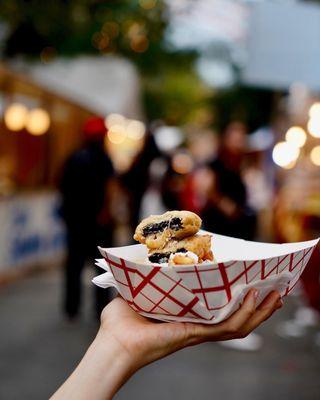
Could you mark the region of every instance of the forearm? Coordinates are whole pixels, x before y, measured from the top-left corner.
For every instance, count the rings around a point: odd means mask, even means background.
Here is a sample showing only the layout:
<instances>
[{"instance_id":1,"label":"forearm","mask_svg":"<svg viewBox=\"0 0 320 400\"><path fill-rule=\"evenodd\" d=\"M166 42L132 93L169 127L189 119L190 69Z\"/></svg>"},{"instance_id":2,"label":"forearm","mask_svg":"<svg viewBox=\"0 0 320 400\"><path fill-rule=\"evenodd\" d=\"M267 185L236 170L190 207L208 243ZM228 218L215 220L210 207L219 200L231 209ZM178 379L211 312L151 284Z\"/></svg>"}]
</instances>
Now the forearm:
<instances>
[{"instance_id":1,"label":"forearm","mask_svg":"<svg viewBox=\"0 0 320 400\"><path fill-rule=\"evenodd\" d=\"M112 336L105 336L105 333L99 331L95 339L91 345L75 370L65 382L51 398L51 400L85 400L89 399L96 400L101 400L112 399L113 396L119 389L130 377L133 374L134 370L131 366L129 355Z\"/></svg>"}]
</instances>

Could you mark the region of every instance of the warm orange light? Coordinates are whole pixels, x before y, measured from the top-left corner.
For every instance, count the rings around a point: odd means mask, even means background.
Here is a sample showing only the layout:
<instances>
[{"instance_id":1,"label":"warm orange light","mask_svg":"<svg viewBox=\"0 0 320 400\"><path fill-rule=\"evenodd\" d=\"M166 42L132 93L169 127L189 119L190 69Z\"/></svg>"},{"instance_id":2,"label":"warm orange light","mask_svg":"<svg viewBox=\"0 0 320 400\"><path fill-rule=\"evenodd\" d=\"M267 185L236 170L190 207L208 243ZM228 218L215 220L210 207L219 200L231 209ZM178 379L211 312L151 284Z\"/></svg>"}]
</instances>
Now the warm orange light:
<instances>
[{"instance_id":1,"label":"warm orange light","mask_svg":"<svg viewBox=\"0 0 320 400\"><path fill-rule=\"evenodd\" d=\"M18 103L12 103L6 110L4 116L4 120L5 124L9 130L14 131L18 131L23 129L25 125L28 113L28 109L23 105Z\"/></svg>"},{"instance_id":2,"label":"warm orange light","mask_svg":"<svg viewBox=\"0 0 320 400\"><path fill-rule=\"evenodd\" d=\"M191 172L193 168L194 164L192 157L187 153L178 153L173 156L172 163L172 167L174 171L180 174L186 174Z\"/></svg>"},{"instance_id":3,"label":"warm orange light","mask_svg":"<svg viewBox=\"0 0 320 400\"><path fill-rule=\"evenodd\" d=\"M130 40L130 45L132 50L138 53L142 53L146 51L149 45L149 42L147 38L143 35L139 36L133 37L131 41Z\"/></svg>"},{"instance_id":4,"label":"warm orange light","mask_svg":"<svg viewBox=\"0 0 320 400\"><path fill-rule=\"evenodd\" d=\"M147 10L151 9L155 7L157 3L157 0L139 0L139 3L141 7Z\"/></svg>"},{"instance_id":5,"label":"warm orange light","mask_svg":"<svg viewBox=\"0 0 320 400\"><path fill-rule=\"evenodd\" d=\"M119 34L119 24L113 21L107 21L109 22L105 22L102 28L102 32L112 38L114 38L118 36Z\"/></svg>"},{"instance_id":6,"label":"warm orange light","mask_svg":"<svg viewBox=\"0 0 320 400\"><path fill-rule=\"evenodd\" d=\"M125 128L121 125L117 125L115 124L110 127L108 131L107 136L110 142L114 144L119 144L123 143L126 138L126 132Z\"/></svg>"},{"instance_id":7,"label":"warm orange light","mask_svg":"<svg viewBox=\"0 0 320 400\"><path fill-rule=\"evenodd\" d=\"M317 166L320 166L320 145L318 145L313 148L310 154L310 158L313 164Z\"/></svg>"},{"instance_id":8,"label":"warm orange light","mask_svg":"<svg viewBox=\"0 0 320 400\"><path fill-rule=\"evenodd\" d=\"M295 164L295 163L298 158L300 153L300 149L299 148L294 146L287 142L278 142L274 147L272 154L273 161L279 166L283 168L292 168Z\"/></svg>"},{"instance_id":9,"label":"warm orange light","mask_svg":"<svg viewBox=\"0 0 320 400\"><path fill-rule=\"evenodd\" d=\"M135 140L139 140L142 139L145 134L145 125L143 122L136 120L133 120L129 121L126 127L127 136L131 139Z\"/></svg>"},{"instance_id":10,"label":"warm orange light","mask_svg":"<svg viewBox=\"0 0 320 400\"><path fill-rule=\"evenodd\" d=\"M306 131L305 133L304 129L298 126L293 126L287 131L286 136L286 141L294 146L299 148L303 147L306 142L307 138Z\"/></svg>"},{"instance_id":11,"label":"warm orange light","mask_svg":"<svg viewBox=\"0 0 320 400\"><path fill-rule=\"evenodd\" d=\"M110 42L110 39L107 33L103 32L95 32L92 37L92 44L95 48L99 50L103 50L107 48Z\"/></svg>"},{"instance_id":12,"label":"warm orange light","mask_svg":"<svg viewBox=\"0 0 320 400\"><path fill-rule=\"evenodd\" d=\"M309 114L310 118L318 117L319 119L320 113L320 102L317 102L315 103L311 106L309 110Z\"/></svg>"},{"instance_id":13,"label":"warm orange light","mask_svg":"<svg viewBox=\"0 0 320 400\"><path fill-rule=\"evenodd\" d=\"M316 116L309 119L307 127L310 134L312 136L316 138L320 138L320 116Z\"/></svg>"},{"instance_id":14,"label":"warm orange light","mask_svg":"<svg viewBox=\"0 0 320 400\"><path fill-rule=\"evenodd\" d=\"M40 108L35 108L28 113L25 126L29 133L35 136L39 136L43 134L49 129L50 123L50 117L47 111L44 110Z\"/></svg>"},{"instance_id":15,"label":"warm orange light","mask_svg":"<svg viewBox=\"0 0 320 400\"><path fill-rule=\"evenodd\" d=\"M114 125L119 125L124 126L126 122L126 118L120 114L114 113L110 113L105 119L105 125L107 129L109 129Z\"/></svg>"}]
</instances>

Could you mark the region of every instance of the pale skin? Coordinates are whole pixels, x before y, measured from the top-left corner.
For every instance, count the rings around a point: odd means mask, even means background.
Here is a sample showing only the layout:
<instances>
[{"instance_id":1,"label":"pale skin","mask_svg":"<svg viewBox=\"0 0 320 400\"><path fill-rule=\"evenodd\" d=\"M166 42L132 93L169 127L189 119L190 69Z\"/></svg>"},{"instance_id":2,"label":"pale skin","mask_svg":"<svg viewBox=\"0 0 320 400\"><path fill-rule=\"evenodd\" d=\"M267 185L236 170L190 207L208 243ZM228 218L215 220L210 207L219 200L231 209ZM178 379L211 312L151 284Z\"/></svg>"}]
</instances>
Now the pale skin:
<instances>
[{"instance_id":1,"label":"pale skin","mask_svg":"<svg viewBox=\"0 0 320 400\"><path fill-rule=\"evenodd\" d=\"M214 325L207 325L187 323L172 323L156 322L141 316L131 309L123 299L119 297L113 300L103 311L101 317L101 324L97 335L79 364L71 375L51 398L51 400L111 400L115 394L128 379L138 370L144 366L186 347L209 341L221 341L245 337L278 309L282 307L282 301L278 292L272 291L257 308L256 301L258 293L255 289L251 289L246 296L240 308L224 321Z\"/></svg>"}]
</instances>

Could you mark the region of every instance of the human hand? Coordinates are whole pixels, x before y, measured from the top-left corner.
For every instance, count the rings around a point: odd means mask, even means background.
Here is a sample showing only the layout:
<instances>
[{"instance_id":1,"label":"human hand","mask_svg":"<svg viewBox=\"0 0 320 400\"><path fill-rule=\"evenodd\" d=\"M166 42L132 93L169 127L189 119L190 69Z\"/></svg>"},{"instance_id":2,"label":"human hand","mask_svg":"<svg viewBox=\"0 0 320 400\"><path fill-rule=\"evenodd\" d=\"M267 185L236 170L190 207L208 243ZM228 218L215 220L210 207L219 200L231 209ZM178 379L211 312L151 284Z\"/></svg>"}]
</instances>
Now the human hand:
<instances>
[{"instance_id":1,"label":"human hand","mask_svg":"<svg viewBox=\"0 0 320 400\"><path fill-rule=\"evenodd\" d=\"M143 317L130 308L124 300L119 297L112 301L103 311L101 317L101 326L99 334L117 343L126 355L129 368L134 372L143 366L185 347L208 341L221 341L245 337L253 330L272 315L276 309L283 307L279 292L271 292L258 307L256 307L257 291L252 288L246 296L241 307L223 322L213 325L174 322L174 323L157 322Z\"/></svg>"},{"instance_id":2,"label":"human hand","mask_svg":"<svg viewBox=\"0 0 320 400\"><path fill-rule=\"evenodd\" d=\"M183 323L171 323L155 322L141 316L130 308L126 302L119 297L112 301L102 312L99 332L79 364L70 376L50 399L53 400L85 400L89 398L95 400L110 400L123 384L129 379L132 374L145 365L185 347L208 341L219 341L237 338L243 338L264 321L272 315L274 311L283 305L278 292L271 292L258 307L256 307L257 291L252 288L246 296L241 307L223 322L210 326L201 324Z\"/></svg>"}]
</instances>

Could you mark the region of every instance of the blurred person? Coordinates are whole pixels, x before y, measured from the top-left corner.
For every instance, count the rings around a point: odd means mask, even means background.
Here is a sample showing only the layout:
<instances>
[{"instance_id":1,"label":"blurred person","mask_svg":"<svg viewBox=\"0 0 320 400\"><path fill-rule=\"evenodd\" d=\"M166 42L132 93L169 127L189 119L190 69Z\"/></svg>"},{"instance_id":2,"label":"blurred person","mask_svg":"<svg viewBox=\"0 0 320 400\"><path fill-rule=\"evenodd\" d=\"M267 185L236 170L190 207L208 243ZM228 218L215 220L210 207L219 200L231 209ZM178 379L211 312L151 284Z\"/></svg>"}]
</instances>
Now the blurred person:
<instances>
[{"instance_id":1,"label":"blurred person","mask_svg":"<svg viewBox=\"0 0 320 400\"><path fill-rule=\"evenodd\" d=\"M212 182L206 183L207 199L201 214L204 229L219 234L250 240L254 239L256 227L256 218L253 210L249 208L248 203L246 187L242 177L242 169L247 143L247 128L242 122L234 121L227 126L223 134L218 152L217 158L212 162L207 165L209 170L206 174L206 180ZM236 350L255 351L261 348L262 344L262 339L259 335L252 333L244 339L238 339L222 343L222 345Z\"/></svg>"},{"instance_id":2,"label":"blurred person","mask_svg":"<svg viewBox=\"0 0 320 400\"><path fill-rule=\"evenodd\" d=\"M184 204L182 207L181 197L184 193L187 175L179 173L174 169L174 165L173 161L174 157L174 153L173 156L167 158L168 167L162 181L161 185L161 189L162 201L166 209L169 210L190 209Z\"/></svg>"},{"instance_id":3,"label":"blurred person","mask_svg":"<svg viewBox=\"0 0 320 400\"><path fill-rule=\"evenodd\" d=\"M256 306L258 291L253 288L247 294L240 308L224 321L214 325L209 325L173 322L172 323L153 321L138 314L120 297L113 300L102 312L100 328L93 342L75 370L51 398L53 400L85 399L100 400L111 399L132 375L144 366L186 347L209 341L227 341L231 339L244 337L272 315L277 309L282 307L282 301L278 292L271 292L260 305Z\"/></svg>"},{"instance_id":4,"label":"blurred person","mask_svg":"<svg viewBox=\"0 0 320 400\"><path fill-rule=\"evenodd\" d=\"M97 255L97 246L112 246L112 223L109 210L109 203L110 187L114 173L113 167L109 157L104 150L104 138L106 131L104 120L98 117L92 117L86 121L83 129L85 140L83 147L73 153L67 160L63 169L60 187L62 198L62 216L65 222L67 234L67 259L65 267L64 310L67 316L71 319L78 315L81 301L81 277L84 266L89 257L92 262ZM109 300L108 293L100 288L95 288L96 292L95 304L97 317L103 308Z\"/></svg>"},{"instance_id":5,"label":"blurred person","mask_svg":"<svg viewBox=\"0 0 320 400\"><path fill-rule=\"evenodd\" d=\"M252 210L248 206L246 188L241 175L247 140L247 130L245 125L241 122L236 121L229 124L226 128L221 140L220 148L216 159L208 165L212 173L212 181L207 202L202 214L205 229L221 234L251 240L254 238L255 230L255 216Z\"/></svg>"},{"instance_id":6,"label":"blurred person","mask_svg":"<svg viewBox=\"0 0 320 400\"><path fill-rule=\"evenodd\" d=\"M272 207L269 206L273 203L274 196L273 189L268 180L266 175L263 163L263 159L264 153L256 151L248 154L247 153L245 166L242 175L247 193L247 201L249 206L254 212L257 217L257 221L256 238L262 241L268 241L272 240Z\"/></svg>"},{"instance_id":7,"label":"blurred person","mask_svg":"<svg viewBox=\"0 0 320 400\"><path fill-rule=\"evenodd\" d=\"M150 166L155 159L161 156L161 154L156 144L153 134L150 131L146 133L146 138L143 147L136 157L130 169L121 177L121 181L125 188L129 197L130 213L130 223L131 229L133 232L140 221L140 211L142 199L146 191L150 184Z\"/></svg>"},{"instance_id":8,"label":"blurred person","mask_svg":"<svg viewBox=\"0 0 320 400\"><path fill-rule=\"evenodd\" d=\"M319 236L320 226L320 217L317 210L312 207L305 203L305 199L312 198L312 191L316 189L315 197L319 196L317 192L317 187L312 185L314 189L310 190L310 182L307 176L303 176L304 180L299 182L299 195L294 197L298 202L299 209L295 209L292 205L291 199L293 194L292 182L287 182L287 185L280 190L276 207L276 216L275 216L278 240L281 241L304 241L311 240ZM293 316L293 318L279 323L277 331L280 336L287 338L295 338L304 337L310 329L319 327L315 337L315 344L320 347L320 267L320 252L318 246L312 254L308 264L302 274L299 282L301 282L298 293L298 307Z\"/></svg>"}]
</instances>

